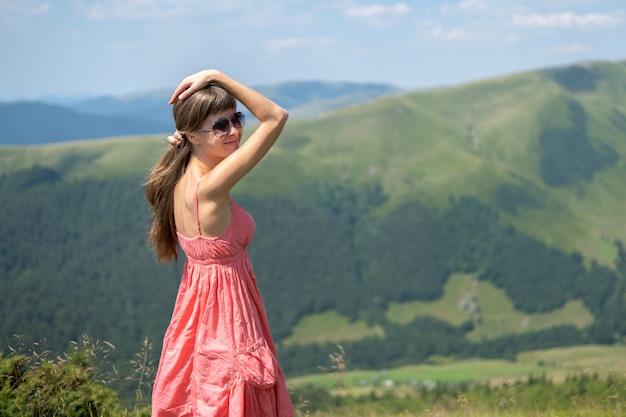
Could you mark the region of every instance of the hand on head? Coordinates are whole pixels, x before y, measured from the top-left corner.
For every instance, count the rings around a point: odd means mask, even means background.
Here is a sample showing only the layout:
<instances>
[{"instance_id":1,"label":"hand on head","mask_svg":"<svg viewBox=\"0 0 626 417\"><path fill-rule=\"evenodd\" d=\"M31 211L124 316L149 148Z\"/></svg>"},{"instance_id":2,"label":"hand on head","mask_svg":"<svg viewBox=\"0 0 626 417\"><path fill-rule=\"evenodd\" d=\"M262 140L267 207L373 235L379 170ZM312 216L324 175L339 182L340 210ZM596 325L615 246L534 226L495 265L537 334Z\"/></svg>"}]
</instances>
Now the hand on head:
<instances>
[{"instance_id":1,"label":"hand on head","mask_svg":"<svg viewBox=\"0 0 626 417\"><path fill-rule=\"evenodd\" d=\"M204 87L217 80L222 74L219 70L204 70L188 76L184 78L174 92L168 104L172 104L179 100L187 98L195 92Z\"/></svg>"}]
</instances>

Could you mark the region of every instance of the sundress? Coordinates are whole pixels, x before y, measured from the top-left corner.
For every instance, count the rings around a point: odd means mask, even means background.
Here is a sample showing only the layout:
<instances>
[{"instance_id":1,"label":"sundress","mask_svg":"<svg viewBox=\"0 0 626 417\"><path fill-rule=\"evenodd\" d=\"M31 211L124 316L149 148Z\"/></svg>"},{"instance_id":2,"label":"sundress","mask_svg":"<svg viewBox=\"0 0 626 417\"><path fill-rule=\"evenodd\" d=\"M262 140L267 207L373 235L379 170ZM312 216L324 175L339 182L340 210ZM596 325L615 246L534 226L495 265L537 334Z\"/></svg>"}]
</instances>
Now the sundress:
<instances>
[{"instance_id":1,"label":"sundress","mask_svg":"<svg viewBox=\"0 0 626 417\"><path fill-rule=\"evenodd\" d=\"M178 233L179 244L186 255L184 270L171 320L166 332L152 395L152 417L177 416L230 417L293 417L293 409L283 373L276 359L276 352L262 299L247 251L255 230L255 222L251 215L230 198L232 220L226 231L217 238L201 236L198 214L198 185L196 185L195 206L198 236L191 238Z\"/></svg>"}]
</instances>

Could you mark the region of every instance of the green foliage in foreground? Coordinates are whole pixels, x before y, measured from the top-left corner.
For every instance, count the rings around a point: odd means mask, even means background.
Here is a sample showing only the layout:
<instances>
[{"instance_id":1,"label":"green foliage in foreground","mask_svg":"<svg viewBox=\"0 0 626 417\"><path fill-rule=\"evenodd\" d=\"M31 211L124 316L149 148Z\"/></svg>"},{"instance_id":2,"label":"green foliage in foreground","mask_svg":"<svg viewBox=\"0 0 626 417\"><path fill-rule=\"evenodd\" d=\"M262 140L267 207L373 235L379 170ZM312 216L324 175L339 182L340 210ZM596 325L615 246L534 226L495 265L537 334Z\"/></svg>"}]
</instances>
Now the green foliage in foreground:
<instances>
[{"instance_id":1,"label":"green foliage in foreground","mask_svg":"<svg viewBox=\"0 0 626 417\"><path fill-rule=\"evenodd\" d=\"M0 352L0 417L40 416L51 417L86 417L105 416L109 417L128 416L141 417L150 415L149 400L154 367L152 360L152 348L147 339L134 359L127 363L117 364L112 354L115 348L110 344L96 342L84 335L80 343L73 343L72 351L56 358L40 344L36 343L29 347L22 343L5 358ZM128 393L131 388L134 392L134 399Z\"/></svg>"},{"instance_id":2,"label":"green foliage in foreground","mask_svg":"<svg viewBox=\"0 0 626 417\"><path fill-rule=\"evenodd\" d=\"M507 381L497 384L468 382L460 384L437 383L433 382L372 389L368 392L358 392L346 382L346 371L342 357L336 356L331 370L337 382L333 390L320 386L302 385L291 392L297 416L473 416L477 417L500 416L620 416L626 411L626 379L625 375L611 374L601 377L597 374L586 372L568 377L562 382L555 382L544 374L517 381ZM0 355L0 417L16 416L89 417L141 417L150 415L149 395L154 367L151 358L151 345L146 341L133 360L119 368L112 362L114 348L107 343L101 344L84 335L80 343L74 343L74 349L62 357L53 358L37 345L15 351L6 357ZM132 388L134 395L128 398L122 385Z\"/></svg>"}]
</instances>

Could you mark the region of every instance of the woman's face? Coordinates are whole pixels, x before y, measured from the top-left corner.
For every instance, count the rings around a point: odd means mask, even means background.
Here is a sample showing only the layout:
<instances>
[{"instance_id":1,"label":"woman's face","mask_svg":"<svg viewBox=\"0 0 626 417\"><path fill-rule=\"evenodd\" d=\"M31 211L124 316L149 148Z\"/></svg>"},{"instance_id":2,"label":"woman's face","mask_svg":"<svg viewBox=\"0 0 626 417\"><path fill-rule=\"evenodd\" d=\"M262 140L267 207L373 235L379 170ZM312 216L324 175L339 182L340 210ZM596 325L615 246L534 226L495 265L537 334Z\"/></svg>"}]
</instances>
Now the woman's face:
<instances>
[{"instance_id":1,"label":"woman's face","mask_svg":"<svg viewBox=\"0 0 626 417\"><path fill-rule=\"evenodd\" d=\"M212 157L219 159L224 159L238 149L242 135L244 121L243 114L234 110L226 110L226 111L207 117L200 128L193 133L197 139L196 146L203 152Z\"/></svg>"}]
</instances>

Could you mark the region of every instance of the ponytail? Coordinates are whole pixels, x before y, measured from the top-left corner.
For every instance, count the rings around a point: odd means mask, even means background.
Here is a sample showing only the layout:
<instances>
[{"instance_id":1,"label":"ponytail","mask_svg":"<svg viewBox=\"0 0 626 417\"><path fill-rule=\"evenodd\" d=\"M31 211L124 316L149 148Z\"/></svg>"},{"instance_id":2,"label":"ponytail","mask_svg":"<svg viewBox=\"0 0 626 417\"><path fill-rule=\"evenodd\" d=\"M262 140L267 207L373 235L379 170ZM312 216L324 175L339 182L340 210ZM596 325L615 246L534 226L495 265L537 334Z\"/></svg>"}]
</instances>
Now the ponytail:
<instances>
[{"instance_id":1,"label":"ponytail","mask_svg":"<svg viewBox=\"0 0 626 417\"><path fill-rule=\"evenodd\" d=\"M183 173L189 161L193 146L185 138L179 146L171 145L165 151L154 167L144 187L145 195L153 210L153 216L148 229L148 240L154 247L158 261L165 262L178 261L178 243L174 218L174 191L176 184Z\"/></svg>"}]
</instances>

